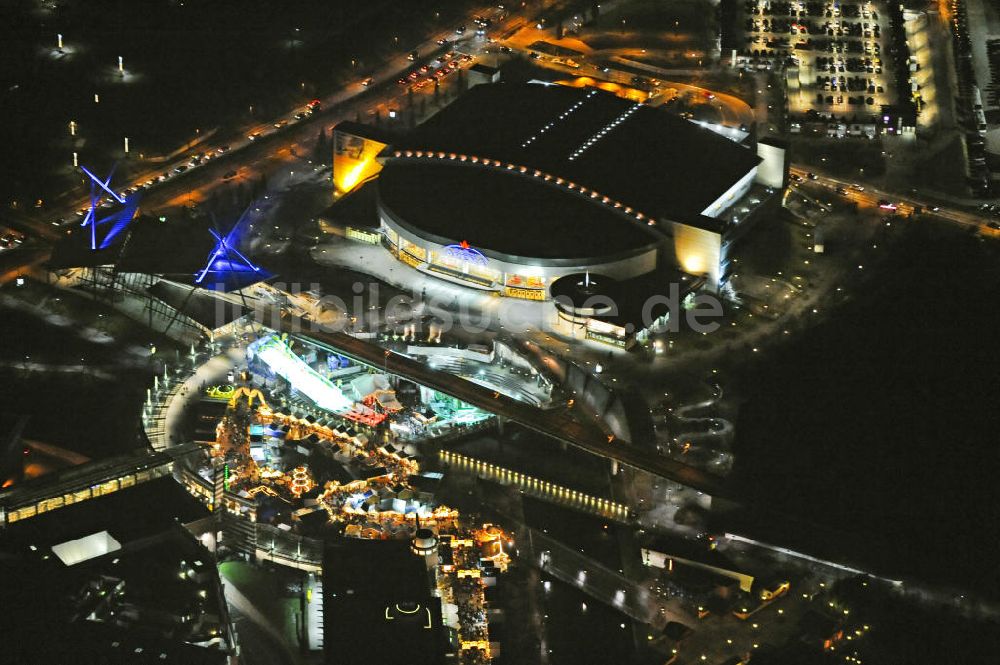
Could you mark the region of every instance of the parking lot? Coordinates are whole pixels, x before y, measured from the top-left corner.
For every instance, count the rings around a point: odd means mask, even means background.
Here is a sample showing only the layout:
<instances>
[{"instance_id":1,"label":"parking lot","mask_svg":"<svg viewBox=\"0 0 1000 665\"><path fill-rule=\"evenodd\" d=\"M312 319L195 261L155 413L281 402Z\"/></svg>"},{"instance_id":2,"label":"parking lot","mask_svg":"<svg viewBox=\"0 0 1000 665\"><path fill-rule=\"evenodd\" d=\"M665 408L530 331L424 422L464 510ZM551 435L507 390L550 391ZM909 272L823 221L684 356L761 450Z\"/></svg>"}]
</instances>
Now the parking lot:
<instances>
[{"instance_id":1,"label":"parking lot","mask_svg":"<svg viewBox=\"0 0 1000 665\"><path fill-rule=\"evenodd\" d=\"M894 103L886 48L890 42L888 15L883 13L881 3L841 4L830 2L747 0L745 7L745 25L747 45L738 61L747 69L770 69L780 64L784 65L788 88L789 112L794 115L811 111L839 116L877 113L880 106Z\"/></svg>"},{"instance_id":2,"label":"parking lot","mask_svg":"<svg viewBox=\"0 0 1000 665\"><path fill-rule=\"evenodd\" d=\"M419 67L415 67L404 76L400 77L397 82L401 86L408 86L414 90L418 90L428 85L434 85L467 64L471 64L473 59L472 55L450 51Z\"/></svg>"}]
</instances>

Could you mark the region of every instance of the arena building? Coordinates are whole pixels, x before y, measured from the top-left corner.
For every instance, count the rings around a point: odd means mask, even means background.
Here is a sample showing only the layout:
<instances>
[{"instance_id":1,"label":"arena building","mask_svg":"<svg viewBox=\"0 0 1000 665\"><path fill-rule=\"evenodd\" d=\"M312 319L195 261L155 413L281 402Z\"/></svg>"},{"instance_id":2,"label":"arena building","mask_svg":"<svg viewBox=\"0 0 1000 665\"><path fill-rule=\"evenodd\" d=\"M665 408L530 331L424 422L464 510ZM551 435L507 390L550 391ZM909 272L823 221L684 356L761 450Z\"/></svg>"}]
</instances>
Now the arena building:
<instances>
[{"instance_id":1,"label":"arena building","mask_svg":"<svg viewBox=\"0 0 1000 665\"><path fill-rule=\"evenodd\" d=\"M400 261L439 278L513 297L547 301L552 283L560 277L589 271L618 280L629 280L662 268L675 268L704 280L706 288L717 289L726 279L728 249L780 195L787 178L787 152L780 144L760 142L755 150L667 112L591 88L576 88L534 82L479 84L423 124L398 139L350 122L335 127L334 183L341 195L367 182L376 190L377 231L384 246Z\"/></svg>"}]
</instances>

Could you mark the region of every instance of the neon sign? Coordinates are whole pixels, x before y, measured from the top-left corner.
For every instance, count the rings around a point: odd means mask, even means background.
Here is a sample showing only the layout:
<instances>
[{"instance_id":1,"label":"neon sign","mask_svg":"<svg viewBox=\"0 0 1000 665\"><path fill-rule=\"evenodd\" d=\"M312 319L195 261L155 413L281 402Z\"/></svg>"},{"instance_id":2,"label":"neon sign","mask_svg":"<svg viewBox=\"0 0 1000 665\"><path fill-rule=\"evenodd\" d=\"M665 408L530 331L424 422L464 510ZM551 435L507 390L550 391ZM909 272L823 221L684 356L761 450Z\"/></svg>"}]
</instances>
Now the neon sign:
<instances>
[{"instance_id":1,"label":"neon sign","mask_svg":"<svg viewBox=\"0 0 1000 665\"><path fill-rule=\"evenodd\" d=\"M468 242L464 240L459 243L445 246L445 250L448 255L453 258L482 266L487 265L488 261L487 257L480 251L470 246Z\"/></svg>"}]
</instances>

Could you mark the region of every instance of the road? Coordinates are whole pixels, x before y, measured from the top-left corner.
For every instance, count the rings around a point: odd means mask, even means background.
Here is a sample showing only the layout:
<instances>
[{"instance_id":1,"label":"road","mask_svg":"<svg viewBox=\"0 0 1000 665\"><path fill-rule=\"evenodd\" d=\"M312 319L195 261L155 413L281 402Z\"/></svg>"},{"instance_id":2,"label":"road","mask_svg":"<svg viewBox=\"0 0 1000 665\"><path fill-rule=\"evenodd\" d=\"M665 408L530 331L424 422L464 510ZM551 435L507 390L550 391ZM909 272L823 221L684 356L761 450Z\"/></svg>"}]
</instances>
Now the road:
<instances>
[{"instance_id":1,"label":"road","mask_svg":"<svg viewBox=\"0 0 1000 665\"><path fill-rule=\"evenodd\" d=\"M842 179L823 174L814 167L802 165L792 165L791 174L803 178L803 182L813 182L835 191L838 186L846 190L845 198L866 207L879 207L879 201L886 201L896 206L895 214L911 216L919 207L922 211L942 220L971 229L980 229L984 224L984 219L981 215L955 207L947 207L926 197L903 196L899 194L878 189L865 182ZM858 190L855 186L860 184L864 187L863 191ZM809 178L809 173L816 175L815 179ZM886 214L892 214L892 210L886 210Z\"/></svg>"},{"instance_id":2,"label":"road","mask_svg":"<svg viewBox=\"0 0 1000 665\"><path fill-rule=\"evenodd\" d=\"M161 175L172 173L176 167L186 166L192 154L205 154L226 146L228 151L148 188L145 204L149 205L149 194L163 190L170 191L173 183L189 184L192 175L208 170L212 164L224 171L234 168L235 153L258 153L254 148L269 146L272 151L286 150L306 140L310 142L317 136L321 127L328 128L339 121L353 116L355 108L344 108L349 101L370 108L403 98L406 91L394 83L402 74L429 61L438 54L451 49L477 55L489 42L484 38L476 37L472 28L459 35L450 28L437 31L418 43L399 46L395 55L374 68L360 69L355 81L327 95L319 97L321 110L299 121L294 115L304 109L296 108L281 116L244 128L235 136L230 133L211 142L205 141L187 151L185 157L167 163L151 164L141 169L127 182L116 182L114 188L123 190L130 186L138 186ZM66 192L49 199L52 203L46 210L46 219L71 218L73 212L88 205L88 201L76 192ZM473 11L470 15L489 16L495 20L490 32L499 33L515 23L526 20L514 11L502 19L495 4L487 4ZM556 2L550 0L532 9L534 15L544 12ZM421 57L414 62L408 59L407 54L415 50ZM248 139L253 134L261 135L255 141ZM370 78L372 82L365 87L362 82ZM438 41L446 41L446 45L439 45Z\"/></svg>"}]
</instances>

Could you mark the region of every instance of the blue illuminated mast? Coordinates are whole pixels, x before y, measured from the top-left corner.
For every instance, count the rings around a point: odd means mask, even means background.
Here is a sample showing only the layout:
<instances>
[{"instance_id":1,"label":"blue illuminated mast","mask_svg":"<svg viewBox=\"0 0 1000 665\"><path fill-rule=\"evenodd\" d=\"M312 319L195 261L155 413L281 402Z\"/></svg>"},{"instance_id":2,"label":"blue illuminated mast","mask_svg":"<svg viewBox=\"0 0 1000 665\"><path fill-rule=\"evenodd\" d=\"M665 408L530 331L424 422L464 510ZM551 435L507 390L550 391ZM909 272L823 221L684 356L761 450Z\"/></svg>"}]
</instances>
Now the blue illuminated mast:
<instances>
[{"instance_id":1,"label":"blue illuminated mast","mask_svg":"<svg viewBox=\"0 0 1000 665\"><path fill-rule=\"evenodd\" d=\"M257 266L237 249L241 228L253 203L243 213L230 230L224 236L216 229L209 229L209 233L215 238L216 243L209 255L205 267L196 275L195 284L201 284L209 273L261 272L261 268Z\"/></svg>"},{"instance_id":2,"label":"blue illuminated mast","mask_svg":"<svg viewBox=\"0 0 1000 665\"><path fill-rule=\"evenodd\" d=\"M90 226L91 234L91 250L104 249L108 247L116 236L127 227L134 218L138 209L139 197L138 191L126 198L111 189L110 184L115 170L115 166L104 180L100 178L84 166L80 166L82 171L90 182L90 205L82 223L83 227ZM119 208L104 218L98 218L98 212L106 197L113 205ZM97 227L110 223L110 228L98 246Z\"/></svg>"}]
</instances>

